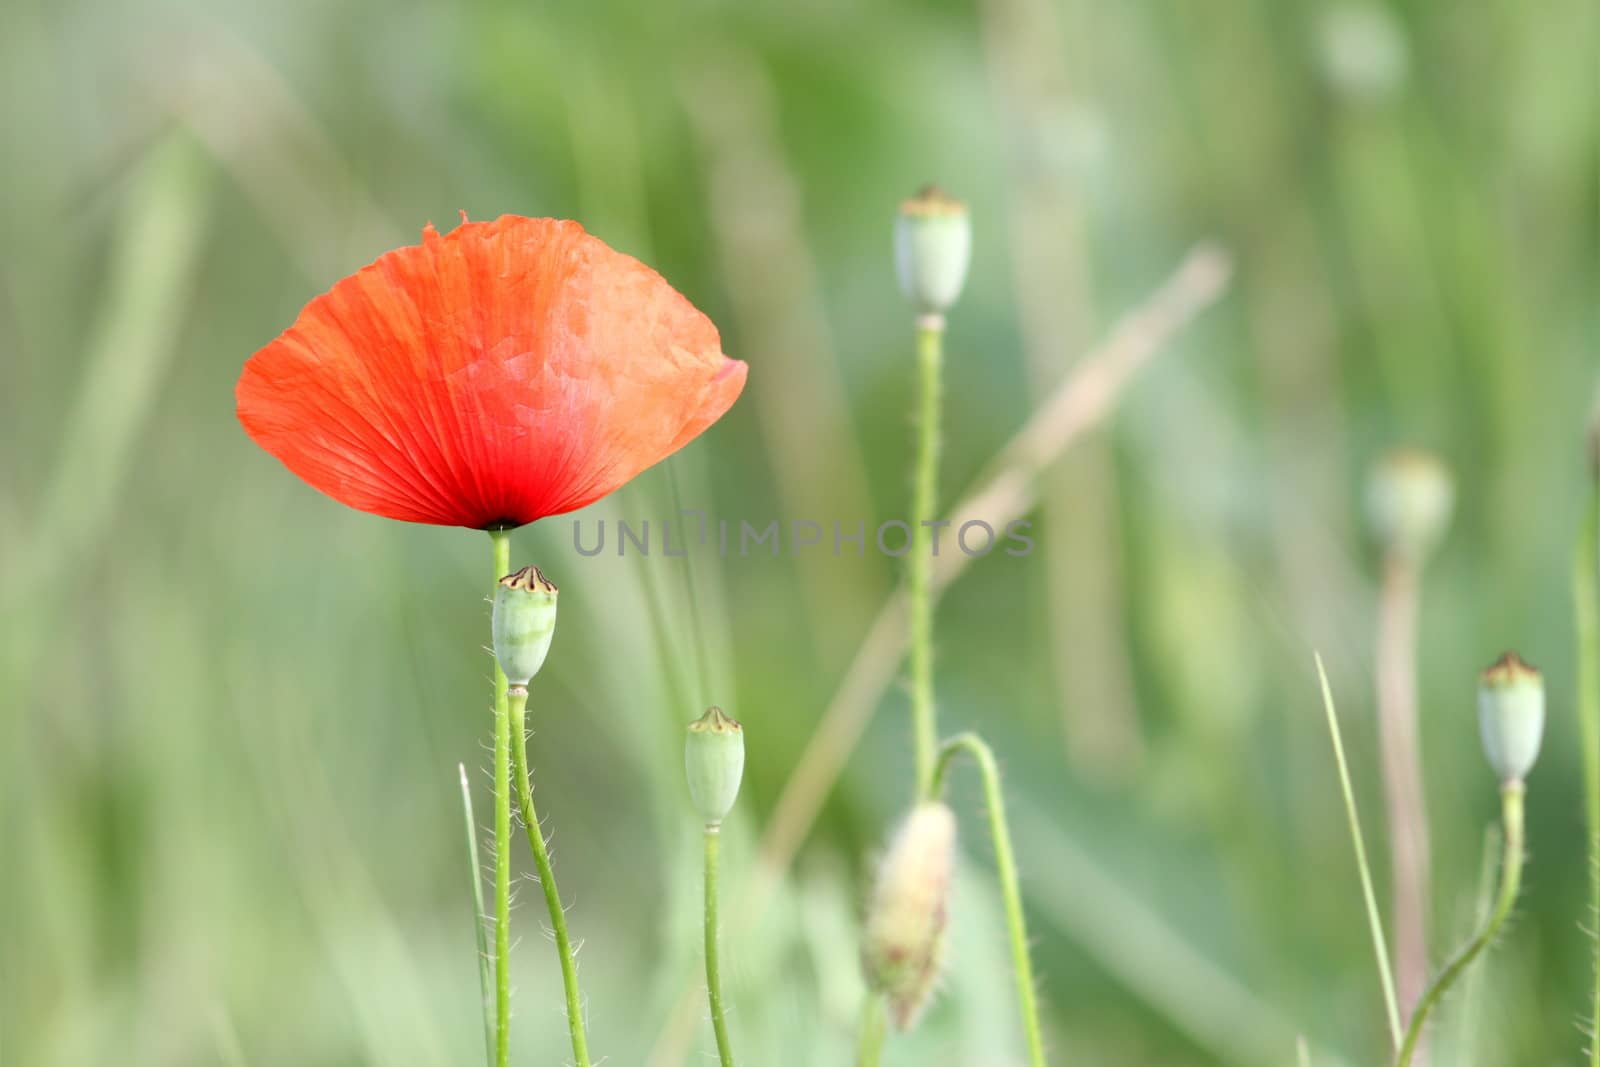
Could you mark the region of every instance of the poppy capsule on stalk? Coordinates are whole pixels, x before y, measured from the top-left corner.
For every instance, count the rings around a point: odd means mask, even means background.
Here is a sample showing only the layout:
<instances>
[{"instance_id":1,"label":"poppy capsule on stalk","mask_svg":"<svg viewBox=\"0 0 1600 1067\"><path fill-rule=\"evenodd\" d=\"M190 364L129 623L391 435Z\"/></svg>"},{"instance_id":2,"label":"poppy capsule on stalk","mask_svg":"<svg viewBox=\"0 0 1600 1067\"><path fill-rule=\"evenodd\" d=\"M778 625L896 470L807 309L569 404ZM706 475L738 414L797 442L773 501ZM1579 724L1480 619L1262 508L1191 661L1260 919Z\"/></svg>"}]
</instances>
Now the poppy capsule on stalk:
<instances>
[{"instance_id":1,"label":"poppy capsule on stalk","mask_svg":"<svg viewBox=\"0 0 1600 1067\"><path fill-rule=\"evenodd\" d=\"M1481 738L1488 761L1504 783L1521 781L1534 766L1540 750L1545 718L1545 697L1542 673L1509 650L1481 674L1478 697Z\"/></svg>"},{"instance_id":2,"label":"poppy capsule on stalk","mask_svg":"<svg viewBox=\"0 0 1600 1067\"><path fill-rule=\"evenodd\" d=\"M929 184L918 195L901 203L894 233L896 268L902 292L922 315L940 315L954 304L963 290L971 258L971 224L966 205Z\"/></svg>"},{"instance_id":3,"label":"poppy capsule on stalk","mask_svg":"<svg viewBox=\"0 0 1600 1067\"><path fill-rule=\"evenodd\" d=\"M1374 465L1368 480L1366 499L1369 522L1375 537L1384 551L1418 564L1424 561L1448 530L1454 503L1454 483L1448 466L1436 454L1416 448L1399 448L1387 453Z\"/></svg>"},{"instance_id":4,"label":"poppy capsule on stalk","mask_svg":"<svg viewBox=\"0 0 1600 1067\"><path fill-rule=\"evenodd\" d=\"M610 248L572 221L504 216L493 222L465 222L444 236L427 226L421 244L390 251L309 302L291 327L248 360L236 387L237 415L250 437L311 486L354 508L403 521L502 530L582 507L606 495L692 440L731 407L744 385L747 365L723 355L714 325L651 268Z\"/></svg>"},{"instance_id":5,"label":"poppy capsule on stalk","mask_svg":"<svg viewBox=\"0 0 1600 1067\"><path fill-rule=\"evenodd\" d=\"M745 756L742 725L717 707L712 705L703 716L688 725L685 753L686 776L692 803L697 813L708 826L720 824L732 808L741 785Z\"/></svg>"},{"instance_id":6,"label":"poppy capsule on stalk","mask_svg":"<svg viewBox=\"0 0 1600 1067\"><path fill-rule=\"evenodd\" d=\"M525 686L543 665L550 647L556 622L558 589L537 567L529 566L501 578L496 587L492 612L493 652L511 687Z\"/></svg>"}]
</instances>

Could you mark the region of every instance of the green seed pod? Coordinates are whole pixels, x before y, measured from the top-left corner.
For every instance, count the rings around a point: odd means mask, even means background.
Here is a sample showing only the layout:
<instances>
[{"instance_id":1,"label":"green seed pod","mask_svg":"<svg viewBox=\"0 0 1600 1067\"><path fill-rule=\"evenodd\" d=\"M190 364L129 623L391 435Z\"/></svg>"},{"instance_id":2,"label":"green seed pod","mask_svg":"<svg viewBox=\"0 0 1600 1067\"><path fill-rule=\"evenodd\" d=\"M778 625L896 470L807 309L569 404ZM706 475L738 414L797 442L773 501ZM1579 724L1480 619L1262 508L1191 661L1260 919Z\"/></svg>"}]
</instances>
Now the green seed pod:
<instances>
[{"instance_id":1,"label":"green seed pod","mask_svg":"<svg viewBox=\"0 0 1600 1067\"><path fill-rule=\"evenodd\" d=\"M901 203L895 229L895 250L897 271L902 292L922 314L940 315L954 304L963 289L971 258L971 226L966 206L930 184L913 198Z\"/></svg>"},{"instance_id":2,"label":"green seed pod","mask_svg":"<svg viewBox=\"0 0 1600 1067\"><path fill-rule=\"evenodd\" d=\"M1480 732L1488 762L1504 782L1521 781L1535 764L1540 749L1545 716L1544 684L1541 672L1521 659L1515 652L1509 651L1481 674L1478 696Z\"/></svg>"},{"instance_id":3,"label":"green seed pod","mask_svg":"<svg viewBox=\"0 0 1600 1067\"><path fill-rule=\"evenodd\" d=\"M707 825L719 824L732 808L741 785L744 762L744 741L741 723L726 715L719 707L711 706L701 718L689 724L685 749L685 766L690 795L695 810Z\"/></svg>"},{"instance_id":4,"label":"green seed pod","mask_svg":"<svg viewBox=\"0 0 1600 1067\"><path fill-rule=\"evenodd\" d=\"M501 578L495 592L492 620L494 653L511 686L525 686L543 665L551 643L556 622L558 588L536 567L529 566Z\"/></svg>"},{"instance_id":5,"label":"green seed pod","mask_svg":"<svg viewBox=\"0 0 1600 1067\"><path fill-rule=\"evenodd\" d=\"M913 1027L937 985L945 953L945 937L956 834L956 819L950 808L941 802L924 802L915 807L898 830L881 865L866 920L863 963L869 985L885 996L891 1020L900 1031Z\"/></svg>"},{"instance_id":6,"label":"green seed pod","mask_svg":"<svg viewBox=\"0 0 1600 1067\"><path fill-rule=\"evenodd\" d=\"M1372 469L1367 488L1367 512L1373 534L1384 550L1418 563L1423 561L1442 537L1449 525L1454 503L1454 486L1449 468L1435 454L1417 449L1397 449L1383 456Z\"/></svg>"}]
</instances>

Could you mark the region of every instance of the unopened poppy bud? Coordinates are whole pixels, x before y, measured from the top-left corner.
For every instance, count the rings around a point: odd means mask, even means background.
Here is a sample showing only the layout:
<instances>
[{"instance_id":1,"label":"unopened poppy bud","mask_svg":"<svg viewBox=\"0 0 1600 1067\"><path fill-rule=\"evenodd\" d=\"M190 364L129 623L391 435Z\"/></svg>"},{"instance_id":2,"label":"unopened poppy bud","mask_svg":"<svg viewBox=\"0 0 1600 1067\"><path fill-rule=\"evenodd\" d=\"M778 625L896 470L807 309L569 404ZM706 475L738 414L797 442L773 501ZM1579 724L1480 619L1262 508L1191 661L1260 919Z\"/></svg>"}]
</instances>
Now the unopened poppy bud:
<instances>
[{"instance_id":1,"label":"unopened poppy bud","mask_svg":"<svg viewBox=\"0 0 1600 1067\"><path fill-rule=\"evenodd\" d=\"M537 567L529 566L501 578L495 592L492 619L494 653L511 686L525 686L543 665L551 643L556 622L558 589Z\"/></svg>"},{"instance_id":2,"label":"unopened poppy bud","mask_svg":"<svg viewBox=\"0 0 1600 1067\"><path fill-rule=\"evenodd\" d=\"M901 204L895 228L896 267L902 291L923 315L940 315L953 305L962 292L971 259L971 227L966 205L931 185Z\"/></svg>"},{"instance_id":3,"label":"unopened poppy bud","mask_svg":"<svg viewBox=\"0 0 1600 1067\"><path fill-rule=\"evenodd\" d=\"M880 867L866 922L863 963L870 986L885 996L891 1020L899 1030L908 1030L914 1025L937 985L944 959L948 908L956 835L956 819L950 808L941 802L924 802L915 807L897 832Z\"/></svg>"},{"instance_id":4,"label":"unopened poppy bud","mask_svg":"<svg viewBox=\"0 0 1600 1067\"><path fill-rule=\"evenodd\" d=\"M1488 762L1504 782L1521 781L1536 762L1541 745L1545 714L1544 684L1541 672L1521 659L1515 652L1509 651L1481 674L1478 696L1480 732Z\"/></svg>"},{"instance_id":5,"label":"unopened poppy bud","mask_svg":"<svg viewBox=\"0 0 1600 1067\"><path fill-rule=\"evenodd\" d=\"M701 718L689 724L685 749L685 767L691 800L696 811L707 825L719 824L732 808L741 785L745 754L742 725L713 705Z\"/></svg>"},{"instance_id":6,"label":"unopened poppy bud","mask_svg":"<svg viewBox=\"0 0 1600 1067\"><path fill-rule=\"evenodd\" d=\"M1375 536L1384 550L1416 562L1423 561L1446 532L1453 511L1454 487L1449 468L1434 454L1420 449L1397 449L1383 456L1373 469L1368 481L1367 500L1368 518Z\"/></svg>"}]
</instances>

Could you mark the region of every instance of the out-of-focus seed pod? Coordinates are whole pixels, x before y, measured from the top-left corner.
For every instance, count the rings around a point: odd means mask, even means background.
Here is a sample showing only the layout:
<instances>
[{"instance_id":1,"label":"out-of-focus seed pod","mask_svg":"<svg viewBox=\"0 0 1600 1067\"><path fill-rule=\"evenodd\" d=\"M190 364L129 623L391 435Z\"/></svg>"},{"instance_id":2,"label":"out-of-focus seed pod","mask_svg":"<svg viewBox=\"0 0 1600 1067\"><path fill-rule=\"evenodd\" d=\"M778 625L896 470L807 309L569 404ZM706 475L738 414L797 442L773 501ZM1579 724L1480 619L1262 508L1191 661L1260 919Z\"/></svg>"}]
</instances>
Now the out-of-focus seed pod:
<instances>
[{"instance_id":1,"label":"out-of-focus seed pod","mask_svg":"<svg viewBox=\"0 0 1600 1067\"><path fill-rule=\"evenodd\" d=\"M1520 782L1535 764L1540 750L1545 718L1545 693L1541 672L1521 659L1515 652L1509 651L1481 674L1478 696L1480 733L1488 761L1503 782Z\"/></svg>"},{"instance_id":2,"label":"out-of-focus seed pod","mask_svg":"<svg viewBox=\"0 0 1600 1067\"><path fill-rule=\"evenodd\" d=\"M558 589L537 567L529 566L501 578L495 592L492 619L494 653L511 686L525 686L543 665L550 647L556 622Z\"/></svg>"},{"instance_id":3,"label":"out-of-focus seed pod","mask_svg":"<svg viewBox=\"0 0 1600 1067\"><path fill-rule=\"evenodd\" d=\"M1405 448L1391 451L1378 461L1370 474L1367 490L1368 517L1374 535L1385 551L1420 564L1438 543L1449 525L1454 505L1454 483L1448 467L1433 453L1418 449Z\"/></svg>"},{"instance_id":4,"label":"out-of-focus seed pod","mask_svg":"<svg viewBox=\"0 0 1600 1067\"><path fill-rule=\"evenodd\" d=\"M742 725L713 705L701 718L689 724L685 749L685 762L688 787L694 808L707 825L719 824L733 807L741 784L745 755Z\"/></svg>"},{"instance_id":5,"label":"out-of-focus seed pod","mask_svg":"<svg viewBox=\"0 0 1600 1067\"><path fill-rule=\"evenodd\" d=\"M1391 98L1404 87L1410 68L1410 46L1403 23L1385 6L1365 0L1342 0L1324 7L1316 20L1317 43L1323 74L1335 90L1348 97L1359 100L1376 101Z\"/></svg>"},{"instance_id":6,"label":"out-of-focus seed pod","mask_svg":"<svg viewBox=\"0 0 1600 1067\"><path fill-rule=\"evenodd\" d=\"M971 228L967 206L930 184L916 196L901 203L895 229L895 251L897 272L902 291L921 314L940 315L954 305L963 290L971 258Z\"/></svg>"},{"instance_id":7,"label":"out-of-focus seed pod","mask_svg":"<svg viewBox=\"0 0 1600 1067\"><path fill-rule=\"evenodd\" d=\"M915 807L898 830L881 865L867 916L863 959L866 976L871 987L884 995L892 1022L900 1031L910 1030L929 1001L940 977L945 952L946 930L957 824L952 810L941 802L924 802Z\"/></svg>"}]
</instances>

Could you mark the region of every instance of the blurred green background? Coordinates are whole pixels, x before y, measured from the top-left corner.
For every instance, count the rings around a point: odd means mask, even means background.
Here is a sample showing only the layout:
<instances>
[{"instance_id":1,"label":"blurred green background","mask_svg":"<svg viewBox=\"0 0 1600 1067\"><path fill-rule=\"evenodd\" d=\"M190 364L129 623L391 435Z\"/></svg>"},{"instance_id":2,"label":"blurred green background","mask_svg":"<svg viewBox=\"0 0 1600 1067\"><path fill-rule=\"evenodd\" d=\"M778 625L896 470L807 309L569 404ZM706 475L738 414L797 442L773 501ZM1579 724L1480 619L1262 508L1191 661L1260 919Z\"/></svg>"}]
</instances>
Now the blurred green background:
<instances>
[{"instance_id":1,"label":"blurred green background","mask_svg":"<svg viewBox=\"0 0 1600 1067\"><path fill-rule=\"evenodd\" d=\"M908 513L913 340L888 253L895 203L932 177L973 205L974 275L949 330L945 495L969 487L1057 381L1202 238L1235 256L1231 292L1181 334L1042 482L1033 556L978 561L946 594L937 623L943 727L981 729L1007 770L1054 1062L1106 1066L1287 1064L1303 1032L1324 1064L1382 1062L1383 1017L1310 655L1329 660L1381 889L1388 882L1371 697L1375 561L1359 508L1365 469L1392 444L1434 447L1458 472L1457 521L1426 576L1421 641L1423 736L1434 850L1434 958L1465 930L1496 795L1475 734L1474 672L1512 644L1548 672L1551 725L1529 796L1532 865L1518 920L1473 991L1448 1004L1436 1063L1522 1066L1576 1063L1587 986L1579 758L1572 714L1569 549L1584 488L1583 436L1600 348L1600 10L1593 4L1012 0L942 3L93 3L7 0L0 39L0 848L0 1065L435 1065L481 1063L478 997L456 769L463 760L487 811L489 541L479 533L402 525L349 511L308 489L245 439L232 414L239 365L331 282L435 223L508 212L565 216L654 265L715 320L751 375L743 400L701 440L580 518L660 522L691 506L731 519L876 522ZM516 534L514 561L538 561L566 590L555 651L533 694L535 780L581 953L594 1047L614 1065L703 1064L711 1047L698 987L698 851L681 783L680 727L714 700L746 721L751 765L724 858L730 911L758 888L756 844L898 569L883 556L579 557L564 518ZM855 940L871 862L910 791L906 700L888 691L768 907L728 935L724 961L741 1061L761 1067L847 1064L861 995ZM885 1063L1000 1067L1023 1062L979 799L959 770L964 852L946 988L920 1030L891 1044ZM567 1062L557 971L526 885L516 961L517 1063Z\"/></svg>"}]
</instances>

